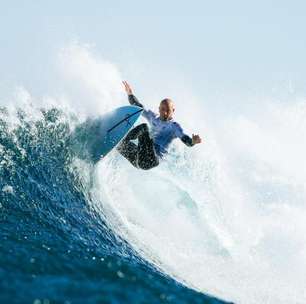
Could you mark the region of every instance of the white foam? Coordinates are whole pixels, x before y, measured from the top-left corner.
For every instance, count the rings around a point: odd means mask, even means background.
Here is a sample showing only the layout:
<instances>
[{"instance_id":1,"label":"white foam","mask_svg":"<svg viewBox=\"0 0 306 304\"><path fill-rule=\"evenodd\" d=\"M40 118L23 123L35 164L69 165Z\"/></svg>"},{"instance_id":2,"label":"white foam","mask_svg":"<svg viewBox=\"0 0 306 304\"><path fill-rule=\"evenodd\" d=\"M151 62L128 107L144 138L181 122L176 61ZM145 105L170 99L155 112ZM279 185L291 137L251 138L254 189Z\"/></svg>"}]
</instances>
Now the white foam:
<instances>
[{"instance_id":1,"label":"white foam","mask_svg":"<svg viewBox=\"0 0 306 304\"><path fill-rule=\"evenodd\" d=\"M158 268L190 286L202 291L242 303L303 303L305 299L304 282L306 282L305 235L305 189L302 152L306 152L304 143L294 141L292 136L289 143L301 149L300 153L291 155L287 148L288 140L284 141L282 130L282 115L287 114L287 109L278 110L277 114L273 111L265 116L271 121L271 125L261 117L232 120L227 127L226 141L226 145L221 141L219 149L207 141L205 148L209 151L204 151L204 146L194 150L184 149L183 155L162 165L158 168L148 172L139 171L133 168L124 160L114 154L99 165L97 191L107 192L107 202L103 202L104 207L112 209L121 225L116 222L112 223L113 228L131 243L147 259L156 264ZM286 132L294 131L297 117L293 117L292 125L286 120ZM269 147L269 143L275 146L275 150ZM221 148L225 153L219 156Z\"/></svg>"},{"instance_id":2,"label":"white foam","mask_svg":"<svg viewBox=\"0 0 306 304\"><path fill-rule=\"evenodd\" d=\"M306 238L305 233L306 169L304 159L306 153L305 120L306 107L304 101L293 101L283 104L271 102L254 114L239 113L223 114L210 125L203 124L208 119L209 108L204 112L202 103L192 95L187 102L177 102L177 120L189 131L204 135L205 143L191 149L177 141L172 156L157 168L149 171L141 171L134 168L114 151L98 165L95 175L95 185L91 192L96 199L93 207L100 211L112 228L123 237L146 259L152 262L161 270L192 288L240 303L304 303L306 299ZM121 78L117 67L101 58L88 47L73 44L61 50L59 60L63 80L67 88L60 97L43 99L66 107L78 115L98 114L126 102L121 85ZM29 95L24 92L23 97L29 101Z\"/></svg>"},{"instance_id":3,"label":"white foam","mask_svg":"<svg viewBox=\"0 0 306 304\"><path fill-rule=\"evenodd\" d=\"M168 163L146 173L133 168L123 159L114 153L100 165L97 175L97 191L107 192L107 202L103 201L104 208L112 210L115 215L116 221L112 223L113 228L132 244L136 250L162 270L190 287L240 303L303 303L306 299L305 289L306 275L305 243L306 215L305 203L306 195L305 188L306 172L304 162L306 147L304 121L305 103L300 101L289 104L269 104L257 115L250 116L239 113L235 116L220 118L221 123L213 125L214 134L200 122L206 120L200 104L193 106L195 114L188 117L190 119L200 115L198 130L207 137L206 143L192 149L185 148L177 141L177 155L169 158ZM184 125L186 118L181 117L180 121ZM185 107L183 103L176 107Z\"/></svg>"}]
</instances>

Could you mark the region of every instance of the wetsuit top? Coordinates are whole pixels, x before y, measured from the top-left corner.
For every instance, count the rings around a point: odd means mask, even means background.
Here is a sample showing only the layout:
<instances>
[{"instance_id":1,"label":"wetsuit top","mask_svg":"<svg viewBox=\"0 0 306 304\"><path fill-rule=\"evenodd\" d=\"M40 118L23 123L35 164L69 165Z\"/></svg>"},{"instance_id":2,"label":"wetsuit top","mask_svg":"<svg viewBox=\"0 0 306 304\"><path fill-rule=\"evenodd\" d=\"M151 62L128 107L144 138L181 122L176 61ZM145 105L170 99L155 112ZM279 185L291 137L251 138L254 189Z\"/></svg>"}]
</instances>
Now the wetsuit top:
<instances>
[{"instance_id":1,"label":"wetsuit top","mask_svg":"<svg viewBox=\"0 0 306 304\"><path fill-rule=\"evenodd\" d=\"M141 103L137 99L134 95L129 95L129 102L134 105L140 106L140 107L144 108L143 115L148 121L151 127L152 135L154 143L155 150L157 155L160 157L169 152L168 151L169 146L173 139L180 138L186 145L191 146L193 145L192 140L189 136L185 134L181 126L176 122L173 119L165 121L161 120L157 114L150 110L145 109Z\"/></svg>"}]
</instances>

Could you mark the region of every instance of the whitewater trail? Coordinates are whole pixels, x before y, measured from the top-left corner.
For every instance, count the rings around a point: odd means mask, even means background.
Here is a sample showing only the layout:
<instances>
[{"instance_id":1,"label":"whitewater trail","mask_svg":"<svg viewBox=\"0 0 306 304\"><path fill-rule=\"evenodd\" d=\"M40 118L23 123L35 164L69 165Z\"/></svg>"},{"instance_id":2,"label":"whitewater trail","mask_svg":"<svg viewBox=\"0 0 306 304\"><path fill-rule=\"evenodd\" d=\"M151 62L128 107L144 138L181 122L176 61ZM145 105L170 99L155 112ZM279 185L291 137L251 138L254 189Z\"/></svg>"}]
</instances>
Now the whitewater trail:
<instances>
[{"instance_id":1,"label":"whitewater trail","mask_svg":"<svg viewBox=\"0 0 306 304\"><path fill-rule=\"evenodd\" d=\"M145 258L153 263L159 268L189 286L205 292L243 303L286 303L293 300L302 303L305 275L300 263L305 264L303 236L299 234L300 240L296 235L296 229L302 228L305 211L289 201L279 199L281 185L269 182L267 192L253 195L258 185L258 175L247 188L242 181L239 185L239 177L234 177L227 172L228 164L216 161L216 155L207 155L184 150L181 157L170 158L157 169L149 172L139 172L114 153L98 165L96 173L96 187L94 191L100 194L99 202L103 201L101 210L110 209L116 215L112 228L130 242ZM231 172L240 171L242 167L235 167ZM256 196L265 197L265 202ZM291 199L296 194L293 189ZM272 191L277 191L274 197Z\"/></svg>"},{"instance_id":2,"label":"whitewater trail","mask_svg":"<svg viewBox=\"0 0 306 304\"><path fill-rule=\"evenodd\" d=\"M177 119L189 133L199 133L204 137L204 143L192 148L185 147L179 140L174 143L170 154L159 167L149 171L141 171L134 168L114 150L94 168L76 160L76 166L90 186L90 207L97 211L110 227L125 240L145 259L153 264L160 270L191 288L240 303L304 303L306 299L306 238L305 234L306 198L306 169L304 159L306 151L305 125L306 103L302 100L288 104L271 102L263 110L250 116L239 113L218 119L215 123L209 126L203 123L209 114L209 108L204 111L201 102L191 98L188 110L181 100L176 101ZM53 99L46 98L45 102L67 110L75 120L71 119L69 123L72 128L93 113L101 114L110 109L127 102L120 90L120 75L112 64L107 64L84 48L74 46L61 52L60 60L66 77L74 77L72 88L65 95ZM26 104L35 103L25 90L20 90L17 98ZM157 109L158 99L147 103L152 110ZM77 100L78 106L72 103Z\"/></svg>"}]
</instances>

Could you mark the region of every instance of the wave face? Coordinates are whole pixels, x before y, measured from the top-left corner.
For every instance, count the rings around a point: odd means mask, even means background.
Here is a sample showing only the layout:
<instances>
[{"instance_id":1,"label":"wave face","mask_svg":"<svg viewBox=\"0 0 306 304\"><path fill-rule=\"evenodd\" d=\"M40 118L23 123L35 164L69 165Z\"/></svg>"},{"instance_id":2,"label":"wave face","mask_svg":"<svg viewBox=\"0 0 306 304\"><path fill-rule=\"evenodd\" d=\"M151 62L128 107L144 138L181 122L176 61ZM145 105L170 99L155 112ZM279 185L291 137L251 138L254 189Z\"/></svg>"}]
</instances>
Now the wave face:
<instances>
[{"instance_id":1,"label":"wave face","mask_svg":"<svg viewBox=\"0 0 306 304\"><path fill-rule=\"evenodd\" d=\"M91 178L93 167L89 162L77 160L70 145L71 121L61 110L54 108L43 110L31 109L31 114L21 109L16 109L13 114L3 107L0 113L0 198L1 206L0 211L1 225L0 236L1 240L0 271L0 303L7 303L50 303L139 303L145 301L151 303L218 303L220 301L191 290L176 282L152 264L142 258L128 242L115 232L112 226L120 223L112 222L108 215L93 208L95 204L104 205L107 197L101 197L102 201L97 201L96 195L92 193Z\"/></svg>"},{"instance_id":2,"label":"wave face","mask_svg":"<svg viewBox=\"0 0 306 304\"><path fill-rule=\"evenodd\" d=\"M61 51L59 58L63 74L70 80L65 83L65 94L59 97L37 100L23 89L16 100L2 107L0 118L0 201L1 235L0 276L1 302L26 302L45 299L56 302L87 303L143 303L221 303L211 295L238 303L305 303L306 261L305 233L306 169L304 159L306 152L305 122L306 104L304 100L277 101L269 100L245 112L234 109L226 113L219 112L216 120L212 105L206 104L204 112L203 104L187 94L182 101L177 98L177 120L189 131L195 130L204 136L205 143L191 149L178 142L173 144L171 153L161 165L149 171L136 170L115 151L95 165L90 159L75 154L75 145L71 141L71 133L81 129L79 141L80 145L92 135L90 130L82 127L88 116L103 113L126 102L126 96L118 94L121 77L114 65L105 62L83 47L73 46ZM145 103L153 109L156 104Z\"/></svg>"}]
</instances>

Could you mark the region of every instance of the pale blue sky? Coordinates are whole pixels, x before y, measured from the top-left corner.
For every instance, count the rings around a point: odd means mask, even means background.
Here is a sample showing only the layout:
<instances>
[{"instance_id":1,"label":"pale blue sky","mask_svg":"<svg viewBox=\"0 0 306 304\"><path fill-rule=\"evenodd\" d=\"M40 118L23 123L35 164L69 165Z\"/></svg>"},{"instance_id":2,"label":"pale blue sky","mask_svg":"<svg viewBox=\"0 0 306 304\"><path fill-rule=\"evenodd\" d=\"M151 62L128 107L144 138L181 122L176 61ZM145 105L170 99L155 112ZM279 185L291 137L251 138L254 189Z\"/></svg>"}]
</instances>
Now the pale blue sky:
<instances>
[{"instance_id":1,"label":"pale blue sky","mask_svg":"<svg viewBox=\"0 0 306 304\"><path fill-rule=\"evenodd\" d=\"M53 71L53 61L58 48L74 39L84 43L94 44L96 52L108 60L115 63L127 78L140 86L149 83L153 86L159 86L165 77L177 79L189 86L199 95L205 91L206 96L219 94L268 94L274 90L286 90L292 85L296 91L304 95L306 80L306 34L306 6L305 1L132 1L6 1L0 0L0 67L0 89L4 91L14 84L22 84L36 93L42 93L50 88L48 84ZM143 65L144 70L139 69Z\"/></svg>"}]
</instances>

